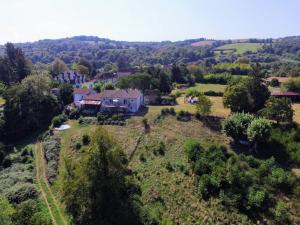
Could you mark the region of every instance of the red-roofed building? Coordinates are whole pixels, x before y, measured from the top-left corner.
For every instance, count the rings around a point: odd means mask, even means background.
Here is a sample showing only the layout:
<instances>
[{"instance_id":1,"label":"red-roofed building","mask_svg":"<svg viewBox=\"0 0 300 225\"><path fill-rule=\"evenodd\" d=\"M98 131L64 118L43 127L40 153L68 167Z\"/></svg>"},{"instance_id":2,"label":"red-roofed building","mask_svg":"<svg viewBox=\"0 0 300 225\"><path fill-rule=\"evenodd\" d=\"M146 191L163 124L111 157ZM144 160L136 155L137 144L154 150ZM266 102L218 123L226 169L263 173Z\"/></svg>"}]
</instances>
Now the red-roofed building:
<instances>
[{"instance_id":1,"label":"red-roofed building","mask_svg":"<svg viewBox=\"0 0 300 225\"><path fill-rule=\"evenodd\" d=\"M73 93L73 100L74 104L78 107L80 107L80 101L84 99L84 98L90 94L95 93L93 90L80 88L74 88Z\"/></svg>"}]
</instances>

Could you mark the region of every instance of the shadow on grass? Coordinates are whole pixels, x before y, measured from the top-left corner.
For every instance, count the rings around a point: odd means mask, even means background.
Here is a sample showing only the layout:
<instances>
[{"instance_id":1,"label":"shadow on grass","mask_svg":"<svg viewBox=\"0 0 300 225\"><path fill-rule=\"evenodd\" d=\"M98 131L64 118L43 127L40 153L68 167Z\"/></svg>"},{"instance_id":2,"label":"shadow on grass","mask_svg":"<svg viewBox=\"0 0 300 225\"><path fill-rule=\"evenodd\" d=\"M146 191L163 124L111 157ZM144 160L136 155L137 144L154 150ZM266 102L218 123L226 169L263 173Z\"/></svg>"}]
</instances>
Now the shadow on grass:
<instances>
[{"instance_id":1,"label":"shadow on grass","mask_svg":"<svg viewBox=\"0 0 300 225\"><path fill-rule=\"evenodd\" d=\"M222 128L222 122L223 118L215 116L206 116L204 117L198 118L199 122L200 121L206 126L211 129L215 131L217 131L221 132Z\"/></svg>"},{"instance_id":2,"label":"shadow on grass","mask_svg":"<svg viewBox=\"0 0 300 225\"><path fill-rule=\"evenodd\" d=\"M232 142L230 145L232 149L233 150L238 154L251 155L259 159L268 159L272 157L274 157L276 161L277 162L281 165L286 167L289 161L289 157L287 153L286 146L279 142L275 140L270 140L269 142L262 144L259 145L256 151L250 146L238 144L239 143Z\"/></svg>"}]
</instances>

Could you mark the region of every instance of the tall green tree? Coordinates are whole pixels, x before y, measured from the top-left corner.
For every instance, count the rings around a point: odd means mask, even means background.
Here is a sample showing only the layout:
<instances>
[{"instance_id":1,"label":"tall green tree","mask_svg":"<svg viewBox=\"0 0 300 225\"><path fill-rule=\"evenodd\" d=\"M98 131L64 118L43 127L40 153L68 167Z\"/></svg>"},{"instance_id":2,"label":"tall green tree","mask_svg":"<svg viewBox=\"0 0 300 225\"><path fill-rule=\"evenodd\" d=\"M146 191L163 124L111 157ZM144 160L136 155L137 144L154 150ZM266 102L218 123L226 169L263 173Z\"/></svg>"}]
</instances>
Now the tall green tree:
<instances>
[{"instance_id":1,"label":"tall green tree","mask_svg":"<svg viewBox=\"0 0 300 225\"><path fill-rule=\"evenodd\" d=\"M8 42L5 46L5 53L4 57L0 57L0 81L4 82L6 84L12 84L20 81L30 74L31 69L31 65L29 59L27 59L20 48L15 48L13 44Z\"/></svg>"},{"instance_id":2,"label":"tall green tree","mask_svg":"<svg viewBox=\"0 0 300 225\"><path fill-rule=\"evenodd\" d=\"M60 59L56 58L51 64L51 66L50 73L54 76L56 76L68 70L68 68L66 64Z\"/></svg>"},{"instance_id":3,"label":"tall green tree","mask_svg":"<svg viewBox=\"0 0 300 225\"><path fill-rule=\"evenodd\" d=\"M293 121L294 109L293 111L291 100L286 98L279 98L271 97L266 103L265 108L262 109L261 112L262 115L271 120L275 120L277 123L284 122L290 123Z\"/></svg>"},{"instance_id":4,"label":"tall green tree","mask_svg":"<svg viewBox=\"0 0 300 225\"><path fill-rule=\"evenodd\" d=\"M198 100L196 103L196 107L197 113L198 113L202 116L206 116L210 114L211 112L212 103L210 99L202 93L197 96Z\"/></svg>"},{"instance_id":5,"label":"tall green tree","mask_svg":"<svg viewBox=\"0 0 300 225\"><path fill-rule=\"evenodd\" d=\"M33 131L50 122L53 116L61 112L62 106L59 101L57 97L53 95L50 91L52 86L52 79L49 75L43 74L35 74L27 77L19 84L13 85L6 90L4 97L6 102L4 109L5 131L7 138L14 139L21 137L27 134L28 132Z\"/></svg>"},{"instance_id":6,"label":"tall green tree","mask_svg":"<svg viewBox=\"0 0 300 225\"><path fill-rule=\"evenodd\" d=\"M64 175L63 194L66 207L73 217L75 224L91 224L95 225L100 224L138 224L135 220L137 217L130 212L131 204L128 193L130 193L128 184L131 182L126 181L126 158L124 154L120 149L113 137L104 129L100 127L91 134L91 141L86 151L83 152L80 159L72 158L66 159L66 171Z\"/></svg>"}]
</instances>

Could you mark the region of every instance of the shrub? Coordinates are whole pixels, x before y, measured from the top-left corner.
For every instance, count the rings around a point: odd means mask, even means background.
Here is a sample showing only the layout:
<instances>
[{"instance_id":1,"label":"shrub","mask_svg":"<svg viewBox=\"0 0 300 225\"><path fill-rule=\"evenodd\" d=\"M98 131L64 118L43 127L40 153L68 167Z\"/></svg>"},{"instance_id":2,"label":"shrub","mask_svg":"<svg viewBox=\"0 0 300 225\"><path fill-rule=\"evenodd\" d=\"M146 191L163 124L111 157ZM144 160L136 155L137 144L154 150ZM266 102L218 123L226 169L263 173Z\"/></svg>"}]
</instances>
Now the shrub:
<instances>
[{"instance_id":1,"label":"shrub","mask_svg":"<svg viewBox=\"0 0 300 225\"><path fill-rule=\"evenodd\" d=\"M171 163L169 162L167 162L166 167L166 169L170 172L172 172L174 169Z\"/></svg>"},{"instance_id":2,"label":"shrub","mask_svg":"<svg viewBox=\"0 0 300 225\"><path fill-rule=\"evenodd\" d=\"M191 119L191 115L188 111L180 110L177 114L176 116L177 120L182 121L189 121Z\"/></svg>"},{"instance_id":3,"label":"shrub","mask_svg":"<svg viewBox=\"0 0 300 225\"><path fill-rule=\"evenodd\" d=\"M262 118L258 118L260 119L256 119L251 122L247 129L247 133L248 139L252 142L256 144L261 143L267 142L270 137L271 133L271 125L270 121Z\"/></svg>"},{"instance_id":4,"label":"shrub","mask_svg":"<svg viewBox=\"0 0 300 225\"><path fill-rule=\"evenodd\" d=\"M7 194L7 197L10 201L18 204L29 199L34 199L38 197L38 193L36 189L34 184L26 183L16 183L15 185L10 188Z\"/></svg>"},{"instance_id":5,"label":"shrub","mask_svg":"<svg viewBox=\"0 0 300 225\"><path fill-rule=\"evenodd\" d=\"M176 115L175 109L172 107L169 109L169 113L172 115Z\"/></svg>"},{"instance_id":6,"label":"shrub","mask_svg":"<svg viewBox=\"0 0 300 225\"><path fill-rule=\"evenodd\" d=\"M58 137L54 136L47 136L43 142L43 146L44 150L45 158L47 162L47 176L50 184L52 184L56 178L59 160L59 156L61 147L60 140Z\"/></svg>"},{"instance_id":7,"label":"shrub","mask_svg":"<svg viewBox=\"0 0 300 225\"><path fill-rule=\"evenodd\" d=\"M55 116L52 120L53 127L58 127L62 125L67 119L66 115L62 114L61 115Z\"/></svg>"},{"instance_id":8,"label":"shrub","mask_svg":"<svg viewBox=\"0 0 300 225\"><path fill-rule=\"evenodd\" d=\"M270 82L270 86L272 87L276 87L280 86L280 84L278 80L279 79L273 78Z\"/></svg>"},{"instance_id":9,"label":"shrub","mask_svg":"<svg viewBox=\"0 0 300 225\"><path fill-rule=\"evenodd\" d=\"M80 117L80 113L78 109L76 108L75 108L71 110L69 114L69 119L78 119Z\"/></svg>"},{"instance_id":10,"label":"shrub","mask_svg":"<svg viewBox=\"0 0 300 225\"><path fill-rule=\"evenodd\" d=\"M90 136L87 134L83 134L82 138L82 142L84 146L85 145L89 144L90 140Z\"/></svg>"},{"instance_id":11,"label":"shrub","mask_svg":"<svg viewBox=\"0 0 300 225\"><path fill-rule=\"evenodd\" d=\"M195 162L200 157L200 153L203 149L199 142L193 139L189 139L185 141L184 145L184 149L188 156L188 159L191 161Z\"/></svg>"},{"instance_id":12,"label":"shrub","mask_svg":"<svg viewBox=\"0 0 300 225\"><path fill-rule=\"evenodd\" d=\"M83 124L84 120L82 116L81 115L78 121L79 124Z\"/></svg>"},{"instance_id":13,"label":"shrub","mask_svg":"<svg viewBox=\"0 0 300 225\"><path fill-rule=\"evenodd\" d=\"M280 201L276 204L275 210L274 208L273 212L272 210L274 218L277 223L280 224L289 224L289 217L288 208L286 204L284 202Z\"/></svg>"},{"instance_id":14,"label":"shrub","mask_svg":"<svg viewBox=\"0 0 300 225\"><path fill-rule=\"evenodd\" d=\"M241 139L246 139L247 137L247 129L250 123L254 120L254 116L250 114L244 113L235 113L230 116L231 117L226 118L223 124L223 129L226 134L226 135L230 136L234 139L236 140Z\"/></svg>"},{"instance_id":15,"label":"shrub","mask_svg":"<svg viewBox=\"0 0 300 225\"><path fill-rule=\"evenodd\" d=\"M257 210L261 210L264 208L264 204L265 204L267 199L267 195L266 190L263 189L255 186L254 186L249 189L247 197L247 204L246 208L248 209Z\"/></svg>"}]
</instances>

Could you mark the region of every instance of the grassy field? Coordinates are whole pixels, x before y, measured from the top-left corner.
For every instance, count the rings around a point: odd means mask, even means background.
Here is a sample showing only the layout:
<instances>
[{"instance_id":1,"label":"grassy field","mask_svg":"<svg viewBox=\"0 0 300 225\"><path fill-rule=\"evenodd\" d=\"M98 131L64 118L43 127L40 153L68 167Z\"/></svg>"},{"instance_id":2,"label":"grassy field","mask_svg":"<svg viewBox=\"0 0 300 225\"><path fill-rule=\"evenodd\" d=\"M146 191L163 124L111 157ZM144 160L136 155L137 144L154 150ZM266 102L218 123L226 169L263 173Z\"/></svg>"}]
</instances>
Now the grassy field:
<instances>
[{"instance_id":1,"label":"grassy field","mask_svg":"<svg viewBox=\"0 0 300 225\"><path fill-rule=\"evenodd\" d=\"M5 104L5 100L1 97L0 98L0 107L4 105Z\"/></svg>"},{"instance_id":2,"label":"grassy field","mask_svg":"<svg viewBox=\"0 0 300 225\"><path fill-rule=\"evenodd\" d=\"M235 43L233 44L227 44L219 47L215 50L227 50L227 51L232 49L236 49L236 53L238 54L242 54L247 51L257 52L257 50L261 48L262 44L258 43Z\"/></svg>"},{"instance_id":3,"label":"grassy field","mask_svg":"<svg viewBox=\"0 0 300 225\"><path fill-rule=\"evenodd\" d=\"M178 90L182 93L185 93L186 91L191 89L195 89L201 92L211 91L220 92L224 92L226 87L226 85L216 84L208 84L198 83L193 87L192 87L182 90ZM177 91L175 90L173 90L173 93Z\"/></svg>"}]
</instances>

